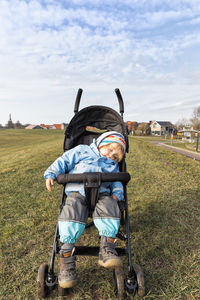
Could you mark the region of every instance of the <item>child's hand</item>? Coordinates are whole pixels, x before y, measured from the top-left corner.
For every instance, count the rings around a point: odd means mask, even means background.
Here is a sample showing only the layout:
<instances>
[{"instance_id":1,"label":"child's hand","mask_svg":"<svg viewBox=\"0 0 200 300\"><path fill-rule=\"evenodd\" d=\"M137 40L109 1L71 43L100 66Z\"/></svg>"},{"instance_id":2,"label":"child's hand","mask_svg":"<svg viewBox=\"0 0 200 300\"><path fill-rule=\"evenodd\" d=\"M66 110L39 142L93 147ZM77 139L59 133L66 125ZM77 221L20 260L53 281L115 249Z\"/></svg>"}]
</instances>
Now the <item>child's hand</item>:
<instances>
[{"instance_id":1,"label":"child's hand","mask_svg":"<svg viewBox=\"0 0 200 300\"><path fill-rule=\"evenodd\" d=\"M118 198L114 195L112 195L112 198L117 202L118 202Z\"/></svg>"},{"instance_id":2,"label":"child's hand","mask_svg":"<svg viewBox=\"0 0 200 300\"><path fill-rule=\"evenodd\" d=\"M54 179L53 178L49 178L47 179L46 180L46 188L49 189L47 190L51 192L51 184L53 187L54 183Z\"/></svg>"}]
</instances>

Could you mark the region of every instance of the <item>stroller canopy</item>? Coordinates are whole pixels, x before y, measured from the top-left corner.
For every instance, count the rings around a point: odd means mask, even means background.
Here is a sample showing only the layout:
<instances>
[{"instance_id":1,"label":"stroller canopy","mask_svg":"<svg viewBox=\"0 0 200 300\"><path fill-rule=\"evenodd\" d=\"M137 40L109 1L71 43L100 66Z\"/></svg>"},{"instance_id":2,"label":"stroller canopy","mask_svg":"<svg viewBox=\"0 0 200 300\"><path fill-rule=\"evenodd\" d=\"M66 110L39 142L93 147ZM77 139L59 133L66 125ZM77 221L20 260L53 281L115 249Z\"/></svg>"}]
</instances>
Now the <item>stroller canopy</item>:
<instances>
[{"instance_id":1,"label":"stroller canopy","mask_svg":"<svg viewBox=\"0 0 200 300\"><path fill-rule=\"evenodd\" d=\"M63 144L64 151L68 150L80 144L86 144L88 145L92 143L94 138L96 138L105 131L116 131L124 135L127 145L126 150L128 153L128 137L127 128L122 118L116 111L111 108L103 106L90 106L81 110L73 116L65 132L64 146Z\"/></svg>"}]
</instances>

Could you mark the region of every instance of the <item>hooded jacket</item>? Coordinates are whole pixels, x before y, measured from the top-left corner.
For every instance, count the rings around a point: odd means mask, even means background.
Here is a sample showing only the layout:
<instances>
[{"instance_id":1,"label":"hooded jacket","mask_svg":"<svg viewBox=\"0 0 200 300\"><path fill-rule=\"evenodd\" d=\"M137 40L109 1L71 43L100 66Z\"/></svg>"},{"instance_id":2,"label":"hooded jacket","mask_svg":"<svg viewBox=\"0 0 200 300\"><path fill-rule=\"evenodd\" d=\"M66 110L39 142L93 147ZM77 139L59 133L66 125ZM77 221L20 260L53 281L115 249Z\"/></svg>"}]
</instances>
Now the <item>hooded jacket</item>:
<instances>
[{"instance_id":1,"label":"hooded jacket","mask_svg":"<svg viewBox=\"0 0 200 300\"><path fill-rule=\"evenodd\" d=\"M73 174L91 172L119 172L118 163L111 159L101 155L94 139L94 141L90 146L86 145L79 145L65 152L62 156L55 160L55 162L45 171L44 176L45 179L50 178L56 179L59 174L64 174L66 173ZM101 184L100 193L107 193L110 195L114 195L117 197L118 201L122 201L124 197L123 194L123 186L121 182L106 182ZM65 192L67 195L72 192L78 191L81 195L85 196L84 185L80 183L68 183L65 188Z\"/></svg>"}]
</instances>

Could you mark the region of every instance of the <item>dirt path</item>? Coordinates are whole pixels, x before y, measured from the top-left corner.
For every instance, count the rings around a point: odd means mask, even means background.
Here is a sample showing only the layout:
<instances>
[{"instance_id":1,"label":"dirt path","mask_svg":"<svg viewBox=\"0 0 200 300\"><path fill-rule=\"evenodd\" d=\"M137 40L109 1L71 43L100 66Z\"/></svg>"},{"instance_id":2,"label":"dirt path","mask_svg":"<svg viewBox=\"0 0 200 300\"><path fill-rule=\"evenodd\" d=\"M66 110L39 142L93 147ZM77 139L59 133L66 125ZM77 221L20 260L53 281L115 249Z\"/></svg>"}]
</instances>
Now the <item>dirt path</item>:
<instances>
[{"instance_id":1,"label":"dirt path","mask_svg":"<svg viewBox=\"0 0 200 300\"><path fill-rule=\"evenodd\" d=\"M168 145L165 144L165 142L157 141L148 141L158 146L163 147L172 151L180 154L195 160L200 161L200 153L195 152L187 150L186 150L176 147Z\"/></svg>"}]
</instances>

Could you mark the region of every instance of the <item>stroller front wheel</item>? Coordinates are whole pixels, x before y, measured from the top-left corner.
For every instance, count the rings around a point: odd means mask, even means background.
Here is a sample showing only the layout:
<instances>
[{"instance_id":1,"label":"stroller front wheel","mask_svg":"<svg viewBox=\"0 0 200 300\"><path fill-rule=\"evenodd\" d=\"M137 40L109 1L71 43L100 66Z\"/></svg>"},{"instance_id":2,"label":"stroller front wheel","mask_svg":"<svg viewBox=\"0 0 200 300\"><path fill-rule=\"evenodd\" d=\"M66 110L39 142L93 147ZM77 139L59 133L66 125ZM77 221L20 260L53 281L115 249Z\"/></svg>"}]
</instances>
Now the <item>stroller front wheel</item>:
<instances>
[{"instance_id":1,"label":"stroller front wheel","mask_svg":"<svg viewBox=\"0 0 200 300\"><path fill-rule=\"evenodd\" d=\"M144 297L146 293L145 291L145 287L144 276L143 272L140 266L141 265L135 264L134 263L133 267L137 277L137 293L139 297Z\"/></svg>"},{"instance_id":2,"label":"stroller front wheel","mask_svg":"<svg viewBox=\"0 0 200 300\"><path fill-rule=\"evenodd\" d=\"M124 274L123 269L122 267L118 267L113 270L113 274L114 282L115 292L117 299L124 299Z\"/></svg>"},{"instance_id":3,"label":"stroller front wheel","mask_svg":"<svg viewBox=\"0 0 200 300\"><path fill-rule=\"evenodd\" d=\"M46 282L48 274L48 265L46 264L41 264L38 270L37 283L37 290L38 298L41 299L46 298L46 297L48 293L48 288L46 284Z\"/></svg>"}]
</instances>

